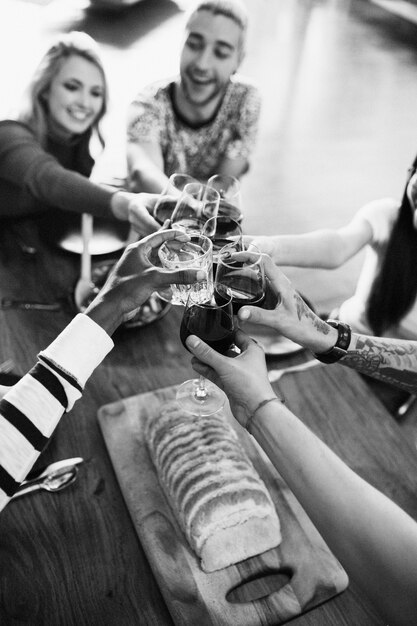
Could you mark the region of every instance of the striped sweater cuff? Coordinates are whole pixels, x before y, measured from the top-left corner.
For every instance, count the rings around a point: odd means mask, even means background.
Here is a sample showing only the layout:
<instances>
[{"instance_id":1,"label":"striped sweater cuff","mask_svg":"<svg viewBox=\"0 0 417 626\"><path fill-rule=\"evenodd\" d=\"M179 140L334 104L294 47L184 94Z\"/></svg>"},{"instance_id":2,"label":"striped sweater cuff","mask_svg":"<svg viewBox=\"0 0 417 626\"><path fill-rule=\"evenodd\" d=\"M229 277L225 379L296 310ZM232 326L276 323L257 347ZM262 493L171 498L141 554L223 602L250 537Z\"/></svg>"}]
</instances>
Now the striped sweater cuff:
<instances>
[{"instance_id":1,"label":"striped sweater cuff","mask_svg":"<svg viewBox=\"0 0 417 626\"><path fill-rule=\"evenodd\" d=\"M114 345L113 341L105 331L89 317L83 314L78 314L53 342L37 356L44 364L57 373L76 389L81 392L86 382L96 368L110 351Z\"/></svg>"}]
</instances>

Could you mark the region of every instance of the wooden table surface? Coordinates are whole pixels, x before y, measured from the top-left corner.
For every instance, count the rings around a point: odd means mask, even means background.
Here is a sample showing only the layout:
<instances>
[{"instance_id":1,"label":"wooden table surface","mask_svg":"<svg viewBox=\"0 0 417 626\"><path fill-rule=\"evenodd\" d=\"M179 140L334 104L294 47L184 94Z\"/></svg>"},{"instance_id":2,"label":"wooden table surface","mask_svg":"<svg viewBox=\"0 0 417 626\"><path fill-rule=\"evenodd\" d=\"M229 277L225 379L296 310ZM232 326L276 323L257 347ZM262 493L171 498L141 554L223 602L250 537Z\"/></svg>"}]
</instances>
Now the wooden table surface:
<instances>
[{"instance_id":1,"label":"wooden table surface","mask_svg":"<svg viewBox=\"0 0 417 626\"><path fill-rule=\"evenodd\" d=\"M133 527L110 461L97 420L97 410L103 405L128 396L181 382L191 376L190 358L179 339L180 308L172 308L165 318L143 329L119 330L114 337L115 347L88 382L85 392L70 414L63 417L38 465L73 456L82 456L86 462L80 469L78 482L58 495L40 492L9 503L0 516L0 624L9 624L130 626L134 624L164 626L173 624ZM417 455L394 421L370 394L367 387L357 374L339 365L332 365L285 376L276 385L285 395L289 407L353 468L417 519ZM77 278L79 258L41 245L29 224L28 231L39 251L31 258L23 254L13 234L0 225L0 297L50 301L71 292ZM3 310L0 314L0 363L7 358L14 359L16 373L23 374L35 363L37 353L49 344L71 319L71 311L54 312ZM292 621L295 626L362 626L383 624L364 594L351 582L348 590L338 597ZM274 368L295 360L281 358L270 362Z\"/></svg>"}]
</instances>

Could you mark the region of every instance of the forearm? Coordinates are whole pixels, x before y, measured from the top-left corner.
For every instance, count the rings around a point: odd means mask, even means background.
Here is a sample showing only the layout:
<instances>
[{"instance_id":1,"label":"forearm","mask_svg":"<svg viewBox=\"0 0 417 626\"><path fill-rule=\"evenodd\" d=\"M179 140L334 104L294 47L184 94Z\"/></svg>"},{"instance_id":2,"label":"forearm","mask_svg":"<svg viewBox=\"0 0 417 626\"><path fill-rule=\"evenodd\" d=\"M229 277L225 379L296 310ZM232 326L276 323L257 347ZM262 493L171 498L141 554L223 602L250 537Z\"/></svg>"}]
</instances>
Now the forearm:
<instances>
[{"instance_id":1,"label":"forearm","mask_svg":"<svg viewBox=\"0 0 417 626\"><path fill-rule=\"evenodd\" d=\"M123 314L121 308L119 299L117 295L117 286L109 292L102 291L87 308L84 312L84 314L95 322L99 326L110 336L119 327L123 320Z\"/></svg>"},{"instance_id":2,"label":"forearm","mask_svg":"<svg viewBox=\"0 0 417 626\"><path fill-rule=\"evenodd\" d=\"M5 506L29 471L47 444L64 412L70 410L75 402L81 395L86 382L94 370L113 346L113 342L101 328L80 314L68 325L51 345L39 354L39 363L8 391L0 403L0 510Z\"/></svg>"},{"instance_id":3,"label":"forearm","mask_svg":"<svg viewBox=\"0 0 417 626\"><path fill-rule=\"evenodd\" d=\"M38 184L31 187L31 191L35 197L54 207L78 213L88 213L98 217L113 217L111 205L114 191L103 186L92 182L87 178L75 172L58 167L55 171L50 170L48 175L41 180L36 181L42 186L42 190Z\"/></svg>"},{"instance_id":4,"label":"forearm","mask_svg":"<svg viewBox=\"0 0 417 626\"><path fill-rule=\"evenodd\" d=\"M352 333L346 356L340 359L339 363L357 371L400 388L413 394L417 394L417 341L393 339L374 337ZM322 320L307 307L298 294L294 292L297 314L293 319L293 324L290 330L284 329L284 334L296 341L315 354L320 354L326 352L336 345L338 334L337 330Z\"/></svg>"},{"instance_id":5,"label":"forearm","mask_svg":"<svg viewBox=\"0 0 417 626\"><path fill-rule=\"evenodd\" d=\"M124 221L128 221L129 217L129 203L131 197L129 193L121 192L114 192L111 198L110 206L113 216L120 220Z\"/></svg>"},{"instance_id":6,"label":"forearm","mask_svg":"<svg viewBox=\"0 0 417 626\"><path fill-rule=\"evenodd\" d=\"M410 624L417 611L417 524L391 501L359 477L349 468L287 409L278 403L270 403L258 411L252 422L251 432L263 448L304 508L334 553L340 560L350 576L358 581L391 624Z\"/></svg>"},{"instance_id":7,"label":"forearm","mask_svg":"<svg viewBox=\"0 0 417 626\"><path fill-rule=\"evenodd\" d=\"M357 371L395 386L413 394L417 394L417 341L390 339L366 336L353 333L346 357L341 358L340 363Z\"/></svg>"},{"instance_id":8,"label":"forearm","mask_svg":"<svg viewBox=\"0 0 417 626\"><path fill-rule=\"evenodd\" d=\"M129 177L130 191L137 192L160 193L167 185L168 179L163 170L163 161L159 146L149 147L149 154L140 146L132 142L128 143L127 156Z\"/></svg>"},{"instance_id":9,"label":"forearm","mask_svg":"<svg viewBox=\"0 0 417 626\"><path fill-rule=\"evenodd\" d=\"M0 125L0 171L1 179L23 194L27 193L35 201L42 205L80 213L86 212L99 216L107 217L111 216L110 202L113 192L103 186L93 183L85 176L62 166L56 158L42 148L30 130L18 122L5 122ZM16 197L16 204L19 205L19 197Z\"/></svg>"},{"instance_id":10,"label":"forearm","mask_svg":"<svg viewBox=\"0 0 417 626\"><path fill-rule=\"evenodd\" d=\"M154 193L160 193L166 186L168 182L168 177L160 170L155 165L150 167L142 168L132 168L129 173L129 182L131 191L137 193L141 192Z\"/></svg>"},{"instance_id":11,"label":"forearm","mask_svg":"<svg viewBox=\"0 0 417 626\"><path fill-rule=\"evenodd\" d=\"M343 248L343 243L337 235L337 231L324 229L301 235L280 235L270 237L272 249L270 254L276 265L283 266L313 267L331 269L339 266L344 261Z\"/></svg>"},{"instance_id":12,"label":"forearm","mask_svg":"<svg viewBox=\"0 0 417 626\"><path fill-rule=\"evenodd\" d=\"M229 159L227 158L222 161L217 168L216 173L221 174L227 176L232 176L239 179L248 172L249 168L249 160L243 157L239 157L234 159Z\"/></svg>"},{"instance_id":13,"label":"forearm","mask_svg":"<svg viewBox=\"0 0 417 626\"><path fill-rule=\"evenodd\" d=\"M28 167L21 181L22 190L26 190L34 200L48 206L81 214L85 212L100 217L112 217L111 200L115 191L95 183L78 173L63 167L53 158L48 155L39 155L37 159Z\"/></svg>"}]
</instances>

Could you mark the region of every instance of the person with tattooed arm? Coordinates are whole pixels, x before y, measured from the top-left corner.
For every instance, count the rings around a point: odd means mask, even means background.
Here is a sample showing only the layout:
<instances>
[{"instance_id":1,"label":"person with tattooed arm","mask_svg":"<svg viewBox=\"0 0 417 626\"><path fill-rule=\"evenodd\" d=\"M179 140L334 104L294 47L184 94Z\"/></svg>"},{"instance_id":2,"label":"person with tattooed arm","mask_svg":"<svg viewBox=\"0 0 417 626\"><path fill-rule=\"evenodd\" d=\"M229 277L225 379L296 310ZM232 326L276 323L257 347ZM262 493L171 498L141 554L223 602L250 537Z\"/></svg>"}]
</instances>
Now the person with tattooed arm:
<instances>
[{"instance_id":1,"label":"person with tattooed arm","mask_svg":"<svg viewBox=\"0 0 417 626\"><path fill-rule=\"evenodd\" d=\"M411 394L417 394L417 341L370 336L352 332L348 325L337 320L326 322L315 314L296 291L287 277L273 262L269 256L265 255L265 272L277 300L275 308L268 310L250 306L241 307L238 316L244 331L245 327L244 323L259 324L273 328L279 333L308 349L320 360L326 363L338 362L361 373L403 390ZM244 255L250 253L238 253Z\"/></svg>"},{"instance_id":2,"label":"person with tattooed arm","mask_svg":"<svg viewBox=\"0 0 417 626\"><path fill-rule=\"evenodd\" d=\"M234 418L253 436L269 457L351 579L362 587L389 626L408 626L414 622L417 614L417 522L389 498L362 478L346 464L295 415L287 408L283 400L277 396L269 381L263 349L241 329L236 334L235 341L241 352L233 358L219 354L196 336L190 335L185 342L193 355L192 364L196 372L211 380L226 392ZM354 334L345 329L341 333L315 315L295 291L283 273L266 257L266 271L279 300L274 310L265 310L247 306L240 309L238 316L241 321L262 322L312 350L318 358L329 361L343 352L340 363L398 385L407 390L417 392L417 342L385 339ZM335 354L335 345L342 342L344 346Z\"/></svg>"}]
</instances>

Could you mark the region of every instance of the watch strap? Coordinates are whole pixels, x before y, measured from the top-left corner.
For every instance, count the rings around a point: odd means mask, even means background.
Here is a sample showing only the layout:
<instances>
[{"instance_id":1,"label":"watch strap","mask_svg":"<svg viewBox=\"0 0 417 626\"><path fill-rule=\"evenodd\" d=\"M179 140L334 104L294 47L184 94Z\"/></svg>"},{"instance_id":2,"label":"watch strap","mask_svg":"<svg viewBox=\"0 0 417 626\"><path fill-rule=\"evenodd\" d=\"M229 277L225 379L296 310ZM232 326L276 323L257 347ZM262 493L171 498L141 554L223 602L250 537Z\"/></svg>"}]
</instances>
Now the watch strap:
<instances>
[{"instance_id":1,"label":"watch strap","mask_svg":"<svg viewBox=\"0 0 417 626\"><path fill-rule=\"evenodd\" d=\"M315 358L324 363L328 364L335 363L347 354L347 350L350 344L351 338L351 327L347 324L338 320L328 319L327 323L338 331L338 337L335 345L327 351L319 354L314 354Z\"/></svg>"}]
</instances>

